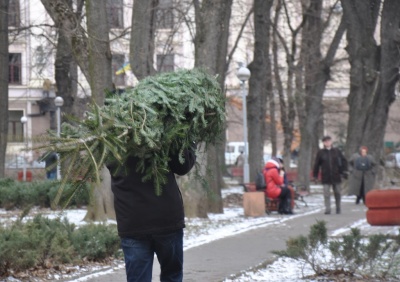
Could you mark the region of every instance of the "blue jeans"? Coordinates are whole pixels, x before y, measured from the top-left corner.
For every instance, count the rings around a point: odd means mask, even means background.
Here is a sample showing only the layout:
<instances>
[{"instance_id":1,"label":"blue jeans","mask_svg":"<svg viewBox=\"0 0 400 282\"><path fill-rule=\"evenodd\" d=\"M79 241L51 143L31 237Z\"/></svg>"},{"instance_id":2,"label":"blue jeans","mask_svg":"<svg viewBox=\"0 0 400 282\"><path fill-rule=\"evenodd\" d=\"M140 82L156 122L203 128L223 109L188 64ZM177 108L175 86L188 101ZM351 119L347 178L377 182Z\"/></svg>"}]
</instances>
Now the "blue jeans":
<instances>
[{"instance_id":1,"label":"blue jeans","mask_svg":"<svg viewBox=\"0 0 400 282\"><path fill-rule=\"evenodd\" d=\"M57 171L55 170L50 170L52 171L47 171L46 173L47 179L51 179L52 180L57 178Z\"/></svg>"},{"instance_id":2,"label":"blue jeans","mask_svg":"<svg viewBox=\"0 0 400 282\"><path fill-rule=\"evenodd\" d=\"M144 282L152 280L152 272L154 256L154 252L156 254L161 267L160 281L177 281L181 282L183 278L183 229L168 234L146 235L142 235L131 238L121 238L121 246L124 254L126 270L127 280L129 282L139 281Z\"/></svg>"}]
</instances>

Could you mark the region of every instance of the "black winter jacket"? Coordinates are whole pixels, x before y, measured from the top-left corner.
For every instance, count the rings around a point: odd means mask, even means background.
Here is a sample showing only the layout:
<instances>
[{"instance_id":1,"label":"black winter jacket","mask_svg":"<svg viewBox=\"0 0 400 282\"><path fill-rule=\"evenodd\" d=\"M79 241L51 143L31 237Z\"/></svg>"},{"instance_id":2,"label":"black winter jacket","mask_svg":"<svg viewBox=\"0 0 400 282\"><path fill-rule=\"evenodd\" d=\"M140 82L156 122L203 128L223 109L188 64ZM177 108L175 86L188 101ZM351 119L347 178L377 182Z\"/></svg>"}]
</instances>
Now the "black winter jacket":
<instances>
[{"instance_id":1,"label":"black winter jacket","mask_svg":"<svg viewBox=\"0 0 400 282\"><path fill-rule=\"evenodd\" d=\"M315 161L314 165L313 174L314 178L318 178L319 171L321 168L321 175L322 177L321 182L324 184L337 184L341 182L341 175L347 172L347 161L342 153L339 149L335 148L327 149L325 148L318 151Z\"/></svg>"},{"instance_id":2,"label":"black winter jacket","mask_svg":"<svg viewBox=\"0 0 400 282\"><path fill-rule=\"evenodd\" d=\"M184 155L185 162L181 164L178 156L174 156L169 163L170 170L167 175L168 180L162 189L162 193L159 197L155 193L155 189L152 181L142 182L142 174L136 172L136 167L139 159L130 156L125 164L126 172L111 176L111 185L114 196L114 203L117 221L118 233L120 237L128 237L137 235L158 234L166 233L180 229L185 227L183 202L181 194L175 178L174 174L183 175L189 172L195 163L196 159L194 151L190 150L185 150ZM109 165L108 167L111 173L114 171L114 167Z\"/></svg>"}]
</instances>

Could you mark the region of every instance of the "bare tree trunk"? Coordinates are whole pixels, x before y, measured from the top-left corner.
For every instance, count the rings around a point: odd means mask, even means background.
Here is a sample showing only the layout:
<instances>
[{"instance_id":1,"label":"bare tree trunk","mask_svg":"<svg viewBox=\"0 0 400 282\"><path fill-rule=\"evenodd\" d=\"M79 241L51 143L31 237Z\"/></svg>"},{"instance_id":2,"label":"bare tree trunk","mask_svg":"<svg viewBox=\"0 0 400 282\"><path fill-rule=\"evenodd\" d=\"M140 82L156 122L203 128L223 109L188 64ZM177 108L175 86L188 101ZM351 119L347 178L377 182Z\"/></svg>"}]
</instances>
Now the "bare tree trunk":
<instances>
[{"instance_id":1,"label":"bare tree trunk","mask_svg":"<svg viewBox=\"0 0 400 282\"><path fill-rule=\"evenodd\" d=\"M400 38L398 29L400 5L399 1L384 1L382 10L381 23L381 46L379 47L374 39L374 33L377 23L381 0L374 0L367 4L361 1L355 2L344 0L342 2L347 24L349 45L347 49L350 57L351 69L351 81L350 94L348 98L348 103L350 107L347 144L346 151L347 155L354 153L361 144L369 147L369 151L376 159L380 159L382 152L384 137L388 116L389 108L395 98L395 86L399 79L399 67L400 63L399 56ZM360 19L355 22L355 18Z\"/></svg>"},{"instance_id":2,"label":"bare tree trunk","mask_svg":"<svg viewBox=\"0 0 400 282\"><path fill-rule=\"evenodd\" d=\"M286 94L285 96L283 84L280 73L278 60L279 56L278 47L278 31L275 27L273 34L273 49L274 71L274 75L277 92L278 92L280 108L281 122L284 136L283 157L284 163L290 168L291 147L293 136L293 132L296 113L295 108L293 89L294 79L294 66L295 54L286 54L287 62L288 64L286 88ZM275 13L274 26L277 27L282 6L280 0L276 6ZM293 32L293 37L292 41L296 40L295 32ZM296 52L293 49L292 52Z\"/></svg>"},{"instance_id":3,"label":"bare tree trunk","mask_svg":"<svg viewBox=\"0 0 400 282\"><path fill-rule=\"evenodd\" d=\"M269 119L270 123L269 125L270 139L272 147L272 156L276 156L278 152L277 151L277 136L276 117L275 112L276 110L274 93L272 83L271 83L270 87L267 86L268 91L269 95L268 100L269 98ZM270 69L270 74L272 74L272 72Z\"/></svg>"},{"instance_id":4,"label":"bare tree trunk","mask_svg":"<svg viewBox=\"0 0 400 282\"><path fill-rule=\"evenodd\" d=\"M196 26L195 47L195 66L205 68L212 74L218 74L219 81L222 87L225 80L225 72L227 52L227 43L229 32L229 24L231 12L232 0L220 0L214 1L208 0L202 1L194 0ZM202 190L206 189L208 193L204 193L204 197L202 201L196 203L191 200L190 191L186 191L188 197L185 201L185 205L192 205L192 213L186 216L192 216L207 217L207 211L218 213L223 213L221 190L223 183L222 172L225 165L223 156L220 152L224 150L223 145L217 145L207 147L206 158L204 165L207 167L206 174L207 187L200 181L194 181L192 189L194 194L202 194Z\"/></svg>"},{"instance_id":5,"label":"bare tree trunk","mask_svg":"<svg viewBox=\"0 0 400 282\"><path fill-rule=\"evenodd\" d=\"M154 75L156 71L155 70L153 64L155 32L155 27L156 23L155 19L156 15L156 8L158 5L159 0L135 0L134 3L132 13L132 23L130 45L130 62L132 70L137 79L140 80L150 75Z\"/></svg>"},{"instance_id":6,"label":"bare tree trunk","mask_svg":"<svg viewBox=\"0 0 400 282\"><path fill-rule=\"evenodd\" d=\"M55 23L58 28L65 30L66 40L71 49L74 56L76 62L87 80L90 81L89 75L88 54L88 41L87 34L85 30L80 23L80 19L76 15L75 13L68 5L64 0L40 0L48 13ZM97 20L101 21L106 21L106 18Z\"/></svg>"},{"instance_id":7,"label":"bare tree trunk","mask_svg":"<svg viewBox=\"0 0 400 282\"><path fill-rule=\"evenodd\" d=\"M345 30L345 26L342 20L331 43L324 59L323 59L320 51L322 38L323 24L321 17L322 7L322 1L318 0L311 0L309 5L302 14L306 18L303 32L301 56L303 60L300 64L304 65L305 75L304 81L305 89L305 97L304 106L300 105L300 107L305 109L304 121L300 125L301 136L300 155L298 165L298 180L301 185L305 185L309 189L310 174L312 162L314 158L313 148L318 148L318 135L316 131L323 116L323 110L322 99L326 84L330 77L329 75L333 60L342 37Z\"/></svg>"},{"instance_id":8,"label":"bare tree trunk","mask_svg":"<svg viewBox=\"0 0 400 282\"><path fill-rule=\"evenodd\" d=\"M365 124L365 132L361 143L366 145L370 148L370 152L379 160L382 152L386 126L388 118L389 107L395 101L395 87L399 80L400 52L400 34L399 30L400 22L400 1L387 0L383 3L381 26L381 41L380 72L380 83L379 93L373 93L373 100L371 104Z\"/></svg>"},{"instance_id":9,"label":"bare tree trunk","mask_svg":"<svg viewBox=\"0 0 400 282\"><path fill-rule=\"evenodd\" d=\"M3 178L5 175L5 157L7 144L8 132L8 92L9 60L8 43L9 45L8 36L8 10L9 0L2 0L0 3L0 102L1 100L0 107L0 178Z\"/></svg>"},{"instance_id":10,"label":"bare tree trunk","mask_svg":"<svg viewBox=\"0 0 400 282\"><path fill-rule=\"evenodd\" d=\"M88 37L89 57L89 82L93 100L99 105L104 105L105 90L112 90L111 58L112 59L109 40L109 30L107 21L106 6L107 0L86 0L87 26L89 38ZM84 220L102 221L109 219L115 219L115 212L113 202L113 195L111 191L110 175L108 169L104 167L101 172L102 177L102 181L93 191L92 196L92 203L88 207L87 213Z\"/></svg>"},{"instance_id":11,"label":"bare tree trunk","mask_svg":"<svg viewBox=\"0 0 400 282\"><path fill-rule=\"evenodd\" d=\"M75 13L64 0L40 0L57 26L65 31L64 35L67 43L70 47L76 61L85 77L89 83L91 88L92 99L99 105L104 104L104 91L112 89L111 60L112 59L109 43L109 30L107 22L106 7L106 0L86 0L87 25L88 29L86 33ZM115 219L115 212L113 206L113 197L109 183L104 182L94 189L92 196L93 201L91 205L88 209L85 219L89 220L102 221L108 219ZM102 171L102 179L109 179L109 172L105 167Z\"/></svg>"},{"instance_id":12,"label":"bare tree trunk","mask_svg":"<svg viewBox=\"0 0 400 282\"><path fill-rule=\"evenodd\" d=\"M265 117L266 113L267 93L267 83L271 83L271 74L269 71L271 62L269 58L270 36L270 10L274 1L254 0L254 26L255 32L254 39L255 43L254 52L254 61L248 65L251 72L251 76L249 82L249 93L247 101L248 107L248 111L247 115L248 121L249 156L250 180L256 179L256 172L263 168L263 150L265 137L266 127Z\"/></svg>"},{"instance_id":13,"label":"bare tree trunk","mask_svg":"<svg viewBox=\"0 0 400 282\"><path fill-rule=\"evenodd\" d=\"M75 109L74 101L75 103L77 92L77 66L73 57L70 45L69 46L67 37L65 29L59 29L55 62L55 77L57 92L57 96L61 96L64 99L63 112L68 115L76 116L77 111L73 110ZM68 0L67 3L72 10L72 0ZM81 10L77 10L77 14L81 14Z\"/></svg>"}]
</instances>

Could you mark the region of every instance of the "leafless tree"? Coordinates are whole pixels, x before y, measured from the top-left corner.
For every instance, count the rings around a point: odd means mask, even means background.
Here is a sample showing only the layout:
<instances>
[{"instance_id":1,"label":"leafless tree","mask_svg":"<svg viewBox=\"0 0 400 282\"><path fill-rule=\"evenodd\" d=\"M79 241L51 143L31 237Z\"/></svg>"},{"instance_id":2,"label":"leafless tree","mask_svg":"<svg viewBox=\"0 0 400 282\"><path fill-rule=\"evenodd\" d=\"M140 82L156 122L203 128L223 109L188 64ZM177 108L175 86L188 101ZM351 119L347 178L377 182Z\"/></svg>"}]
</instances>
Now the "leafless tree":
<instances>
[{"instance_id":1,"label":"leafless tree","mask_svg":"<svg viewBox=\"0 0 400 282\"><path fill-rule=\"evenodd\" d=\"M272 93L268 93L268 89L272 88L267 86L272 83L271 73L270 51L270 25L271 27L270 12L273 2L274 1L254 0L254 43L254 60L249 64L249 68L252 74L249 81L248 110L248 119L249 153L250 179L256 179L256 172L263 168L263 155L264 141L266 129L266 114L267 96L272 97Z\"/></svg>"},{"instance_id":2,"label":"leafless tree","mask_svg":"<svg viewBox=\"0 0 400 282\"><path fill-rule=\"evenodd\" d=\"M154 63L153 59L154 55L154 45L156 24L156 8L158 5L159 0L136 0L134 2L132 14L132 23L130 45L130 60L132 71L139 80L147 76L155 74Z\"/></svg>"},{"instance_id":3,"label":"leafless tree","mask_svg":"<svg viewBox=\"0 0 400 282\"><path fill-rule=\"evenodd\" d=\"M302 34L301 53L301 66L304 67L304 76L299 77L303 82L297 82L298 85L304 85L304 89L297 89L296 93L303 96L297 98L298 108L302 109L303 117L299 118L300 122L301 141L300 148L300 154L298 164L298 181L303 185L309 188L309 182L311 166L315 150L318 146L318 140L319 136L318 131L319 123L322 119L323 115L323 109L322 100L326 85L330 78L330 70L334 62L335 55L345 30L343 18L340 22L324 56L321 52L323 34L330 16L327 21L323 21L322 15L323 1L317 0L311 0L307 5L303 4L303 9L304 25Z\"/></svg>"},{"instance_id":4,"label":"leafless tree","mask_svg":"<svg viewBox=\"0 0 400 282\"><path fill-rule=\"evenodd\" d=\"M8 70L9 62L9 56L8 47L9 43L8 38L8 12L9 0L1 0L0 3L0 102L1 100L0 107L0 178L3 178L5 174L5 159L7 143L8 133L8 84L9 68Z\"/></svg>"},{"instance_id":5,"label":"leafless tree","mask_svg":"<svg viewBox=\"0 0 400 282\"><path fill-rule=\"evenodd\" d=\"M231 13L232 0L221 0L213 1L209 0L203 1L194 0L196 31L194 42L195 48L195 67L201 67L206 69L212 74L218 74L218 78L223 90L226 73L226 65L227 49L229 30L229 24ZM185 202L185 211L188 216L194 216L207 217L207 212L223 212L221 190L223 185L222 172L224 165L224 145L220 144L213 146L209 146L206 151L201 154L202 169L208 168L202 172L206 177L207 188L208 194L203 193L204 189L202 181L195 181L195 183L191 183L192 189L185 189L184 194L187 199L191 199L191 203Z\"/></svg>"},{"instance_id":6,"label":"leafless tree","mask_svg":"<svg viewBox=\"0 0 400 282\"><path fill-rule=\"evenodd\" d=\"M285 162L289 168L291 153L291 148L293 137L293 133L296 115L295 107L294 82L296 66L296 57L297 59L299 49L297 44L299 32L303 25L303 21L300 22L297 27L294 28L285 1L278 1L275 8L272 51L273 51L274 71L274 79L279 100L280 112L280 118L284 135L283 154L284 164ZM279 31L278 25L282 10L282 6L284 9L284 14L286 17L287 27L291 34L289 43ZM287 63L286 70L286 79L285 83L283 82L280 69L279 58L279 52L283 50L285 54ZM278 48L282 45L282 49Z\"/></svg>"},{"instance_id":7,"label":"leafless tree","mask_svg":"<svg viewBox=\"0 0 400 282\"><path fill-rule=\"evenodd\" d=\"M46 0L40 0L55 23L57 27L64 30L65 41L71 49L74 57L82 72L89 83L91 89L92 99L99 105L104 104L104 90L112 90L111 59L110 43L109 36L106 9L106 0L86 0L87 31L80 20L65 0L58 0L54 1ZM112 193L110 187L110 176L108 171L104 168L102 172L103 181L100 186L93 189L93 199L92 204L88 209L86 220L102 221L108 218L115 218Z\"/></svg>"},{"instance_id":8,"label":"leafless tree","mask_svg":"<svg viewBox=\"0 0 400 282\"><path fill-rule=\"evenodd\" d=\"M400 12L400 1L386 0L357 1L341 0L346 21L348 46L346 49L349 55L351 67L350 76L350 93L348 97L348 103L350 108L349 115L346 152L347 156L355 152L360 145L365 145L369 147L369 151L378 159L381 157L386 126L388 118L389 107L395 99L395 87L399 79L400 53L400 39L399 32L400 20L398 16ZM375 39L375 31L380 20L380 46Z\"/></svg>"}]
</instances>

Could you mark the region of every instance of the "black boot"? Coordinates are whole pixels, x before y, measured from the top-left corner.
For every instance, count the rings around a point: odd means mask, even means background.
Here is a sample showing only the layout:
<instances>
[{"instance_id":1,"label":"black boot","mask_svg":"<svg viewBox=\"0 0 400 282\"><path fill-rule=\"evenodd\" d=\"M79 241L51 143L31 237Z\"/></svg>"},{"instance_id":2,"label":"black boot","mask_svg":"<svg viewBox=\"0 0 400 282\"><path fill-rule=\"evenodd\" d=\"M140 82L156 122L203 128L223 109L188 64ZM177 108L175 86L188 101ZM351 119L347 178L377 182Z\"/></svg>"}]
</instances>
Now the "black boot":
<instances>
[{"instance_id":1,"label":"black boot","mask_svg":"<svg viewBox=\"0 0 400 282\"><path fill-rule=\"evenodd\" d=\"M360 203L361 197L359 196L357 196L355 204L356 203L358 205Z\"/></svg>"},{"instance_id":2,"label":"black boot","mask_svg":"<svg viewBox=\"0 0 400 282\"><path fill-rule=\"evenodd\" d=\"M290 197L286 199L285 211L284 213L289 215L294 214L291 207L291 199Z\"/></svg>"},{"instance_id":3,"label":"black boot","mask_svg":"<svg viewBox=\"0 0 400 282\"><path fill-rule=\"evenodd\" d=\"M286 201L282 199L281 198L279 202L278 213L281 214L285 214L286 208Z\"/></svg>"}]
</instances>

